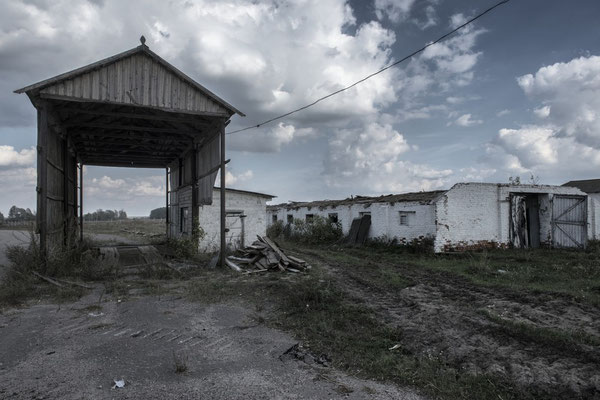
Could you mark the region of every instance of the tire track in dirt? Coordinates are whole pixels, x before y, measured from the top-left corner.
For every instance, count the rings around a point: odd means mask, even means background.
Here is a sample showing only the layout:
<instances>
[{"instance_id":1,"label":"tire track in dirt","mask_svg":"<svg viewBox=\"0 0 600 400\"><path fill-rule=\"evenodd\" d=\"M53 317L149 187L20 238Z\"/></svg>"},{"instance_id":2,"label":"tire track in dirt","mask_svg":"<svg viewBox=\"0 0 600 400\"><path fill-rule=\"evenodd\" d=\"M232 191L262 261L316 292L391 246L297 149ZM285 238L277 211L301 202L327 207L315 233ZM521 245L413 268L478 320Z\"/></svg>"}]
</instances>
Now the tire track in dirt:
<instances>
[{"instance_id":1,"label":"tire track in dirt","mask_svg":"<svg viewBox=\"0 0 600 400\"><path fill-rule=\"evenodd\" d=\"M519 292L505 288L493 288L476 285L464 278L449 273L402 265L393 266L401 276L413 282L411 286L395 290L369 278L369 274L352 266L341 266L317 253L301 251L303 258L319 261L341 288L375 311L381 321L402 331L402 348L417 355L438 358L453 365L459 370L475 374L485 373L507 377L519 385L528 387L545 395L588 398L600 398L600 348L576 342L562 348L526 335L520 335L485 316L490 313L516 323L526 323L537 328L567 332L579 330L600 339L600 310L592 305L576 302L564 296L543 293ZM377 268L376 264L370 262L365 268Z\"/></svg>"}]
</instances>

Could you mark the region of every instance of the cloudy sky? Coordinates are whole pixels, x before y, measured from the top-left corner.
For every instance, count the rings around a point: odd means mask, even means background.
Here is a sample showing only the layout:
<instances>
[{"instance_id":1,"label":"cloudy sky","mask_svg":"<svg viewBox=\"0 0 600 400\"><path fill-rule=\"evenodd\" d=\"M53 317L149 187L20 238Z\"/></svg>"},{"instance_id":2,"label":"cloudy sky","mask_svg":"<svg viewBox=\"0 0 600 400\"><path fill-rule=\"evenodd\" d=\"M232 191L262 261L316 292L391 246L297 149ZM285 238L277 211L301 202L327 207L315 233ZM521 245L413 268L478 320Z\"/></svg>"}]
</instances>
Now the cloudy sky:
<instances>
[{"instance_id":1,"label":"cloudy sky","mask_svg":"<svg viewBox=\"0 0 600 400\"><path fill-rule=\"evenodd\" d=\"M276 202L331 198L447 188L459 181L507 182L511 175L526 181L533 175L539 183L560 184L572 179L600 178L600 30L597 26L600 4L597 0L512 0L441 44L433 45L420 55L306 111L264 127L228 136L229 186L278 195ZM12 204L35 209L35 112L25 95L12 94L13 90L139 45L138 36L144 34L151 49L248 115L234 118L228 128L231 132L303 105L359 79L426 44L496 1L440 0L267 0L263 1L231 0L127 0L3 0L0 28L0 209L5 215ZM164 203L164 171L90 167L85 170L85 211L101 208L123 208L131 215L143 215Z\"/></svg>"}]
</instances>

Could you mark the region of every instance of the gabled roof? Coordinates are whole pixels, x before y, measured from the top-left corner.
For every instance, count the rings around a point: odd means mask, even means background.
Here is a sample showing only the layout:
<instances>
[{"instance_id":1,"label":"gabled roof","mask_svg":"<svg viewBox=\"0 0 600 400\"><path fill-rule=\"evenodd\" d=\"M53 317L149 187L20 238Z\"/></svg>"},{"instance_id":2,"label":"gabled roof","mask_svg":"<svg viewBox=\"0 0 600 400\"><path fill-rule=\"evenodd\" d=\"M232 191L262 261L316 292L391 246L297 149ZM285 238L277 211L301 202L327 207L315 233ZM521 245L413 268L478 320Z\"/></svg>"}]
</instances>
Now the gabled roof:
<instances>
[{"instance_id":1,"label":"gabled roof","mask_svg":"<svg viewBox=\"0 0 600 400\"><path fill-rule=\"evenodd\" d=\"M579 188L582 191L588 193L600 193L600 179L590 179L586 180L573 180L563 184L562 186L566 186Z\"/></svg>"},{"instance_id":2,"label":"gabled roof","mask_svg":"<svg viewBox=\"0 0 600 400\"><path fill-rule=\"evenodd\" d=\"M114 100L128 104L140 105L141 100L136 100L126 88L116 88L113 93L108 94L104 93L109 91L107 82L102 83L102 79L115 79L112 85L122 85L128 79L132 81L137 78L143 85L149 76L149 69L160 69L164 76L169 79L169 93L167 93L166 82L162 88L166 97L180 94L184 89L187 93L183 96L192 102L196 101L193 95L200 95L215 103L216 111L223 109L227 110L230 115L236 113L242 116L246 115L195 81L152 51L144 44L143 44L132 49L62 74L16 90L15 93L27 93L30 97L40 94L47 97L74 97L109 102ZM108 68L115 65L123 65L128 69L112 71L114 76L106 78ZM139 55L148 57L153 63L143 65L140 63L136 64L134 58ZM159 97L160 93L143 93L140 97L148 96L151 100ZM179 108L174 111L195 111L193 106L183 108L178 104ZM172 76L178 81L173 83L172 94L170 85ZM85 82L79 82L79 78L87 78ZM164 82L156 82L155 86L160 86ZM78 85L84 87L76 93ZM128 72L132 76L123 76ZM169 107L158 107L163 109Z\"/></svg>"}]
</instances>

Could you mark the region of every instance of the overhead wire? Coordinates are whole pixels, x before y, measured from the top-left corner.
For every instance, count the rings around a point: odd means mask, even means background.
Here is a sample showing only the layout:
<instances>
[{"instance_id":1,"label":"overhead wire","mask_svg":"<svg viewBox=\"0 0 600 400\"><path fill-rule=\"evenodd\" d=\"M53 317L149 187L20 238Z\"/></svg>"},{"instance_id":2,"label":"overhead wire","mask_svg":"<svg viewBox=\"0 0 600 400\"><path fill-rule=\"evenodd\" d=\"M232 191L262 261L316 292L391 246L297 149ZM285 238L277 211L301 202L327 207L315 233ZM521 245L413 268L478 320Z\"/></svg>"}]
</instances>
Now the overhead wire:
<instances>
[{"instance_id":1,"label":"overhead wire","mask_svg":"<svg viewBox=\"0 0 600 400\"><path fill-rule=\"evenodd\" d=\"M311 103L264 121L260 123L243 128L228 132L225 134L232 134L242 132L247 130L254 129L299 112L311 107L322 101L348 90L373 77L411 58L427 49L427 48L444 40L458 31L469 25L501 5L508 3L511 0L503 0L490 7L433 41L428 43L419 49L398 60L391 63L377 71L372 73L357 81L347 86L326 95L317 99Z\"/></svg>"}]
</instances>

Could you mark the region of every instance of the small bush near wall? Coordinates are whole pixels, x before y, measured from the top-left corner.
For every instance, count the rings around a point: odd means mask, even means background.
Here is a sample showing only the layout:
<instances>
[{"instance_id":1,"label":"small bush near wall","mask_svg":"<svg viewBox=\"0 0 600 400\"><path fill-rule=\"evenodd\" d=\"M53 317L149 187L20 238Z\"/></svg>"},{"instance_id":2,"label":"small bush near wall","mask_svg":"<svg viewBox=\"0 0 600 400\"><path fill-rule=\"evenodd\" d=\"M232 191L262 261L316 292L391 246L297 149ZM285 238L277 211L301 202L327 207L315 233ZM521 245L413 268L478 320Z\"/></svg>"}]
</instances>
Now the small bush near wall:
<instances>
[{"instance_id":1,"label":"small bush near wall","mask_svg":"<svg viewBox=\"0 0 600 400\"><path fill-rule=\"evenodd\" d=\"M332 222L327 218L315 215L310 223L296 218L292 224L284 225L282 221L278 221L272 224L267 230L267 235L272 238L276 238L281 237L287 240L295 241L303 243L312 244L334 243L343 240L342 224L338 222Z\"/></svg>"},{"instance_id":2,"label":"small bush near wall","mask_svg":"<svg viewBox=\"0 0 600 400\"><path fill-rule=\"evenodd\" d=\"M279 220L274 222L267 228L266 232L267 236L271 238L275 238L282 237L284 232L285 227L283 223L284 222Z\"/></svg>"},{"instance_id":3,"label":"small bush near wall","mask_svg":"<svg viewBox=\"0 0 600 400\"><path fill-rule=\"evenodd\" d=\"M421 236L412 240L392 238L384 235L370 239L366 242L366 246L377 248L385 248L397 250L400 252L405 252L417 254L422 254L433 253L434 247L434 238L430 236Z\"/></svg>"}]
</instances>

